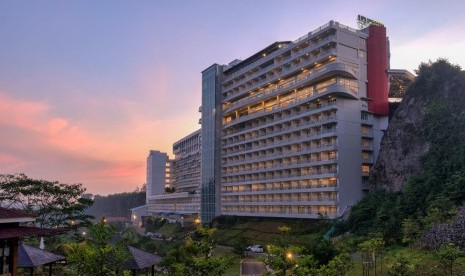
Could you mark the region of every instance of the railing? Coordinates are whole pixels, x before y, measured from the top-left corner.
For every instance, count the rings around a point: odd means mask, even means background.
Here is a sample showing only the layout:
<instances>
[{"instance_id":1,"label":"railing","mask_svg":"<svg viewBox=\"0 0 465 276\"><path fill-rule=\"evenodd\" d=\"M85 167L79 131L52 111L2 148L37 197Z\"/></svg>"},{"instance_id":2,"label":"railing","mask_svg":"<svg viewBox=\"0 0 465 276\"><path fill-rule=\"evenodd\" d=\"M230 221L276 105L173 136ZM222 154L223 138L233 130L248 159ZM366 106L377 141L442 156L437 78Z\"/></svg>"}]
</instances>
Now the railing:
<instances>
[{"instance_id":1,"label":"railing","mask_svg":"<svg viewBox=\"0 0 465 276\"><path fill-rule=\"evenodd\" d=\"M253 63L246 66L246 67L242 68L228 76L225 80L225 82L230 80L245 72L246 72L253 68L259 64L268 61L272 58L274 58L286 50L290 46L288 45L284 45L281 49L276 51L270 55ZM332 20L324 25L302 36L297 39L291 44L289 45L294 45L304 40L310 36L315 34L326 28L333 25L334 23Z\"/></svg>"},{"instance_id":2,"label":"railing","mask_svg":"<svg viewBox=\"0 0 465 276\"><path fill-rule=\"evenodd\" d=\"M288 139L287 141L283 141L283 143L279 143L279 148L280 147L287 146L294 144L303 142L308 141L308 138L316 137L322 135L330 133L334 133L338 130L335 128L331 128L333 129L330 129L319 131L312 133L308 133L307 135L303 135L298 139ZM251 153L258 150L263 150L275 148L278 146L277 144L273 144L271 145L254 149L240 149L230 152L225 153L222 158L225 158L230 157L238 154L242 154ZM298 151L292 151L292 150L288 152L300 152ZM260 159L260 156L256 158Z\"/></svg>"},{"instance_id":3,"label":"railing","mask_svg":"<svg viewBox=\"0 0 465 276\"><path fill-rule=\"evenodd\" d=\"M292 66L287 70L283 70L277 74L273 75L273 79L276 79L281 77L286 74L299 70L303 67L312 64L316 61L317 58L321 58L321 56L329 54L334 54L336 53L334 49L329 49L331 50L321 51L318 55L318 56L311 58L301 64ZM269 79L265 79L253 84L250 86L240 90L236 92L232 92L232 90L233 89L226 91L232 95L228 95L224 100L228 101L231 97L236 96L243 94L260 87L262 85L270 82L270 80Z\"/></svg>"},{"instance_id":4,"label":"railing","mask_svg":"<svg viewBox=\"0 0 465 276\"><path fill-rule=\"evenodd\" d=\"M266 70L259 69L251 74L245 77L239 81L235 83L224 92L231 93L235 89L259 76L277 68L285 64L288 59L294 58L293 62L305 56L303 53L299 56L295 56L289 55L273 64L271 67L266 67ZM313 51L317 49L323 45L334 40L334 37L327 37L329 38L323 39L312 45L312 47L308 49L305 49L305 52L309 52ZM270 81L266 78L259 83L265 83ZM320 56L324 54L329 51L323 51L318 54ZM265 60L260 60L254 63L260 62L265 63L270 60L263 61ZM227 99L236 94L241 92L236 92L226 98ZM230 81L227 78L223 83ZM287 71L292 70L289 68ZM273 78L277 78L274 75ZM292 68L296 66L291 66ZM318 56L312 57L314 58Z\"/></svg>"}]
</instances>

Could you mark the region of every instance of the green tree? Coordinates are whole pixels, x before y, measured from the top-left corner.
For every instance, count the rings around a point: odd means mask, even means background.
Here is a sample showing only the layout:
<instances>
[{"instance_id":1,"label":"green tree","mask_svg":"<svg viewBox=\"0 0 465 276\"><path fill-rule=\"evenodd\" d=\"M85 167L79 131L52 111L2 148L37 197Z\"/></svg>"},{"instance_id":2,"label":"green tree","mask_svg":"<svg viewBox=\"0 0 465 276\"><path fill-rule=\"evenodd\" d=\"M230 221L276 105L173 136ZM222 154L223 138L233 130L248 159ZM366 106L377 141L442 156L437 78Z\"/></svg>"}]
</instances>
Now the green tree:
<instances>
[{"instance_id":1,"label":"green tree","mask_svg":"<svg viewBox=\"0 0 465 276\"><path fill-rule=\"evenodd\" d=\"M440 266L442 267L445 274L445 275L452 276L453 274L453 269L456 262L458 258L463 256L463 253L457 248L452 245L454 244L445 244L440 247L436 252Z\"/></svg>"},{"instance_id":2,"label":"green tree","mask_svg":"<svg viewBox=\"0 0 465 276\"><path fill-rule=\"evenodd\" d=\"M216 228L202 227L198 227L192 237L187 237L183 245L175 250L170 251L167 256L163 261L163 265L168 268L170 275L217 276L223 275L226 270L232 263L232 259L213 255L216 244L214 240L214 235L217 229Z\"/></svg>"},{"instance_id":3,"label":"green tree","mask_svg":"<svg viewBox=\"0 0 465 276\"><path fill-rule=\"evenodd\" d=\"M393 276L409 276L413 275L413 269L409 264L408 260L407 259L403 257L399 257L395 263L391 265L390 269L388 271L388 275Z\"/></svg>"},{"instance_id":4,"label":"green tree","mask_svg":"<svg viewBox=\"0 0 465 276\"><path fill-rule=\"evenodd\" d=\"M315 259L320 265L324 265L326 264L335 257L338 253L338 251L330 239L322 237L312 241L307 248L309 252L313 255Z\"/></svg>"},{"instance_id":5,"label":"green tree","mask_svg":"<svg viewBox=\"0 0 465 276\"><path fill-rule=\"evenodd\" d=\"M42 180L32 179L23 174L15 174L13 175L0 175L0 205L5 207L20 209L34 214L38 217L36 221L40 227L68 227L75 230L83 226L88 224L93 217L85 214L86 209L92 205L93 201L82 197L86 189L80 184L67 184Z\"/></svg>"},{"instance_id":6,"label":"green tree","mask_svg":"<svg viewBox=\"0 0 465 276\"><path fill-rule=\"evenodd\" d=\"M413 246L414 244L420 236L421 234L421 228L420 226L415 220L411 219L405 219L402 223L402 233L403 235L402 242L407 243L409 246L411 251L413 250Z\"/></svg>"},{"instance_id":7,"label":"green tree","mask_svg":"<svg viewBox=\"0 0 465 276\"><path fill-rule=\"evenodd\" d=\"M359 248L362 258L364 268L364 272L368 272L367 274L369 275L371 264L373 267L374 275L377 276L377 266L378 258L383 254L384 250L385 243L383 239L379 237L375 237L365 241L359 244ZM382 265L381 268L382 270Z\"/></svg>"},{"instance_id":8,"label":"green tree","mask_svg":"<svg viewBox=\"0 0 465 276\"><path fill-rule=\"evenodd\" d=\"M111 244L110 240L114 238L115 231L114 227L105 224L102 219L101 223L94 224L89 226L89 237L83 243L71 243L63 245L63 249L67 256L70 270L69 275L87 275L94 276L115 275L117 270L121 268L122 264L129 258L129 253L125 246L121 243Z\"/></svg>"},{"instance_id":9,"label":"green tree","mask_svg":"<svg viewBox=\"0 0 465 276\"><path fill-rule=\"evenodd\" d=\"M346 274L353 266L352 260L349 254L345 253L336 256L326 265L321 266L319 270L319 274L323 276L341 276L346 275Z\"/></svg>"}]
</instances>

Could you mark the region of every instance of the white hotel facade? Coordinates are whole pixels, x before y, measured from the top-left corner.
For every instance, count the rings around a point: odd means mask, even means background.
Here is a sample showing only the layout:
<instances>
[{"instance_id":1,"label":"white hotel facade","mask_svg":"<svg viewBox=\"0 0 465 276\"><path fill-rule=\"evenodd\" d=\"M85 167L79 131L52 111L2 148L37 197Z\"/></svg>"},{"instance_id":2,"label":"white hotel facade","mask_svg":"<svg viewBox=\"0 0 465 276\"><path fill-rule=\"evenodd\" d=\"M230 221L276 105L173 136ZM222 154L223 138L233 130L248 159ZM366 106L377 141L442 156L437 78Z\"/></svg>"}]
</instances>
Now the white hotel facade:
<instances>
[{"instance_id":1,"label":"white hotel facade","mask_svg":"<svg viewBox=\"0 0 465 276\"><path fill-rule=\"evenodd\" d=\"M198 217L200 206L200 140L201 142L200 129L180 139L173 144L173 149L174 159L169 160L169 175L170 179L168 187L173 190L166 192L164 188L158 193L147 196L148 214L157 217L167 217L171 215L176 215L186 221L191 221Z\"/></svg>"},{"instance_id":2,"label":"white hotel facade","mask_svg":"<svg viewBox=\"0 0 465 276\"><path fill-rule=\"evenodd\" d=\"M388 89L389 45L384 26L372 25L363 30L357 30L333 21L330 22L294 41L276 42L242 61L236 60L227 65L214 64L202 72L201 145L201 221L207 223L219 215L302 218L336 217L342 214L346 208L356 203L367 189L367 178L378 151L383 132L387 126L388 104Z\"/></svg>"}]
</instances>

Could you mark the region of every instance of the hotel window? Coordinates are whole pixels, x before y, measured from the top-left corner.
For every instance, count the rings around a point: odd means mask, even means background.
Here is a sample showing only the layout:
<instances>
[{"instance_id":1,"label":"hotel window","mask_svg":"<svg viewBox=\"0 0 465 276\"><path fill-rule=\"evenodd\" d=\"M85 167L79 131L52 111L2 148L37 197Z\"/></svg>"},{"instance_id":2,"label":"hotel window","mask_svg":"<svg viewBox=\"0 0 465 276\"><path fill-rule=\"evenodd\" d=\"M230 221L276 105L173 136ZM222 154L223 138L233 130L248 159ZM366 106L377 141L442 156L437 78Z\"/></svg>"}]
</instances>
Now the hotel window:
<instances>
[{"instance_id":1,"label":"hotel window","mask_svg":"<svg viewBox=\"0 0 465 276\"><path fill-rule=\"evenodd\" d=\"M362 165L362 173L369 173L370 169L370 166L366 165Z\"/></svg>"}]
</instances>

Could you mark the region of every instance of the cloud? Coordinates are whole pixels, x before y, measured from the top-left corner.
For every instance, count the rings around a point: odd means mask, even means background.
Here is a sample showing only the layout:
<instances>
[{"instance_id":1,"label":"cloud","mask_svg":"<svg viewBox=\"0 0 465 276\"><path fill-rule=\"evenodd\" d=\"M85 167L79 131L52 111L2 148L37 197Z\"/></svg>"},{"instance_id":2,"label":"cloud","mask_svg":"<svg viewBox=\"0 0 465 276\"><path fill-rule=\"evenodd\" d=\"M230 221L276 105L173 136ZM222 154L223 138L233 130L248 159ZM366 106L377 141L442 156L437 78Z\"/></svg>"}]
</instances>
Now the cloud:
<instances>
[{"instance_id":1,"label":"cloud","mask_svg":"<svg viewBox=\"0 0 465 276\"><path fill-rule=\"evenodd\" d=\"M84 103L75 107L82 112L69 112L75 116L64 114L56 108L57 102L32 100L16 97L0 91L0 126L3 132L0 139L0 173L13 173L22 172L31 177L61 181L67 183L83 183L91 193L102 193L128 191L145 182L145 161L149 150L156 149L171 154L171 144L198 128L197 122L199 115L195 109L190 112L174 110L178 115L174 117L158 118L158 112L153 112L151 101L138 102L125 99L114 100L110 102L90 100L92 109ZM109 120L105 115L109 109L117 110L123 120ZM164 106L169 110L169 103L164 102Z\"/></svg>"}]
</instances>

